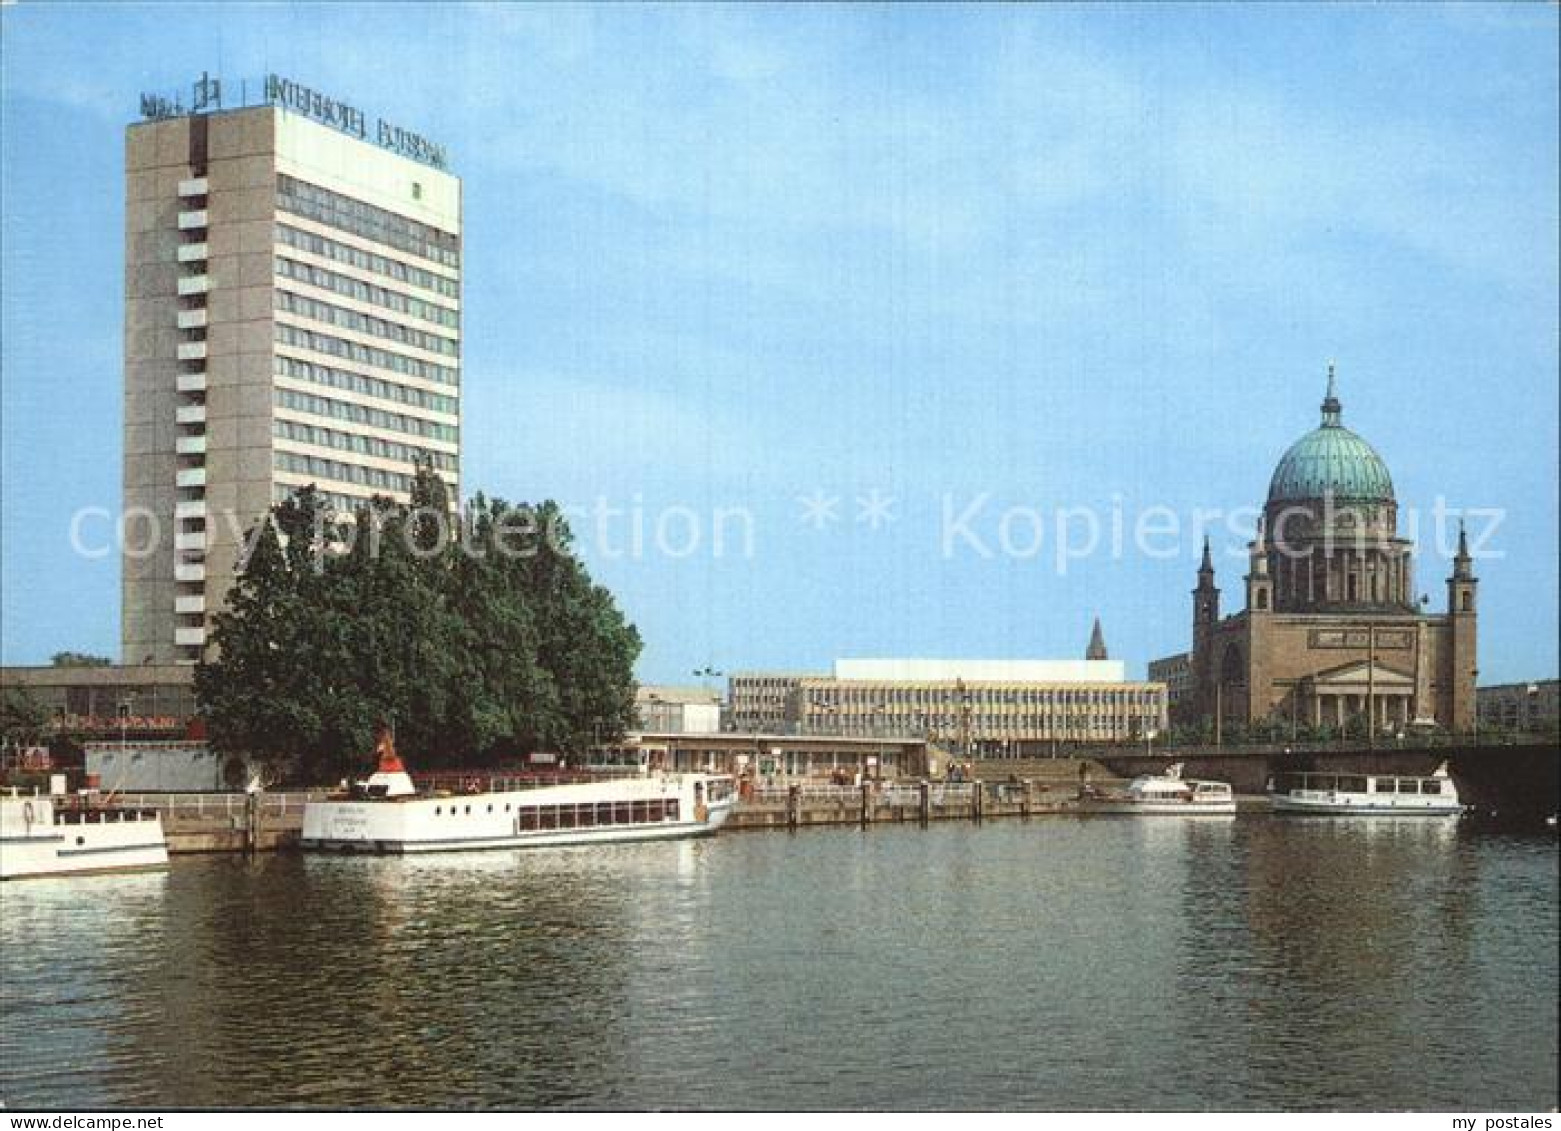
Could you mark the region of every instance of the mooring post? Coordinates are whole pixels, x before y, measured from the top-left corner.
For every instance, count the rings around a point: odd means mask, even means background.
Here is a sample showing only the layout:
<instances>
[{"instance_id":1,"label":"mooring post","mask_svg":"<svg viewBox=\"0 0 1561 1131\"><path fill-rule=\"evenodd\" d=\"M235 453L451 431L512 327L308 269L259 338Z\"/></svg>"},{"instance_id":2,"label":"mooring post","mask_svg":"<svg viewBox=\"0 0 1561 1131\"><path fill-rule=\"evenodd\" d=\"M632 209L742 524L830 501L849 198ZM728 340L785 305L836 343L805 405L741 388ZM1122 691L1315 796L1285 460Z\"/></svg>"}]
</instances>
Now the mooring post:
<instances>
[{"instance_id":1,"label":"mooring post","mask_svg":"<svg viewBox=\"0 0 1561 1131\"><path fill-rule=\"evenodd\" d=\"M928 823L930 816L930 790L929 781L921 780L918 786L918 814L919 822L924 826Z\"/></svg>"},{"instance_id":2,"label":"mooring post","mask_svg":"<svg viewBox=\"0 0 1561 1131\"><path fill-rule=\"evenodd\" d=\"M871 797L872 785L870 781L864 779L860 788L860 822L864 827L871 821Z\"/></svg>"},{"instance_id":3,"label":"mooring post","mask_svg":"<svg viewBox=\"0 0 1561 1131\"><path fill-rule=\"evenodd\" d=\"M244 849L247 854L252 854L258 851L260 846L260 792L248 792L246 796L246 809Z\"/></svg>"},{"instance_id":4,"label":"mooring post","mask_svg":"<svg viewBox=\"0 0 1561 1131\"><path fill-rule=\"evenodd\" d=\"M971 819L976 822L980 822L982 818L982 795L983 789L981 780L972 780Z\"/></svg>"},{"instance_id":5,"label":"mooring post","mask_svg":"<svg viewBox=\"0 0 1561 1131\"><path fill-rule=\"evenodd\" d=\"M1027 819L1032 813L1032 783L1031 779L1025 779L1022 783L1021 806L1021 815Z\"/></svg>"},{"instance_id":6,"label":"mooring post","mask_svg":"<svg viewBox=\"0 0 1561 1131\"><path fill-rule=\"evenodd\" d=\"M794 829L799 825L800 787L796 784L792 784L788 787L787 802L787 824L789 829Z\"/></svg>"}]
</instances>

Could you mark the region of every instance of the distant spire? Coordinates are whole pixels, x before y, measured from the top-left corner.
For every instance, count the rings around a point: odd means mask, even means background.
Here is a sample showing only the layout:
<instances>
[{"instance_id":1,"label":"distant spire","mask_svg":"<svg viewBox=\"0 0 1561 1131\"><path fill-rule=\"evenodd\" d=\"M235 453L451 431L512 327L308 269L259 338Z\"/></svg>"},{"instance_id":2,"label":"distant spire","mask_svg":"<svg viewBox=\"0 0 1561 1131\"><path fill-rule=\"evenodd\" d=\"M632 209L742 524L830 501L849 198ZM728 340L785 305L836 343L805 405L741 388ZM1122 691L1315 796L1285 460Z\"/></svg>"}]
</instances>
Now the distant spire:
<instances>
[{"instance_id":1,"label":"distant spire","mask_svg":"<svg viewBox=\"0 0 1561 1131\"><path fill-rule=\"evenodd\" d=\"M1326 394L1321 407L1322 415L1322 427L1341 427L1342 405L1337 396L1336 388L1335 365L1331 360L1328 365L1328 376Z\"/></svg>"},{"instance_id":2,"label":"distant spire","mask_svg":"<svg viewBox=\"0 0 1561 1131\"><path fill-rule=\"evenodd\" d=\"M1086 660L1093 661L1104 661L1109 659L1107 648L1103 636L1100 620L1097 616L1094 620L1093 628L1086 654Z\"/></svg>"},{"instance_id":3,"label":"distant spire","mask_svg":"<svg viewBox=\"0 0 1561 1131\"><path fill-rule=\"evenodd\" d=\"M1453 578L1459 580L1472 580L1472 560L1468 549L1466 533L1462 519L1460 519L1458 545L1456 554L1453 560Z\"/></svg>"},{"instance_id":4,"label":"distant spire","mask_svg":"<svg viewBox=\"0 0 1561 1131\"><path fill-rule=\"evenodd\" d=\"M1201 563L1199 569L1199 573L1205 573L1212 574L1214 569L1212 562L1210 543L1208 535L1205 534L1203 542Z\"/></svg>"},{"instance_id":5,"label":"distant spire","mask_svg":"<svg viewBox=\"0 0 1561 1131\"><path fill-rule=\"evenodd\" d=\"M1268 565L1266 541L1266 521L1265 516L1259 515L1256 532L1250 553L1253 576L1265 577L1268 575Z\"/></svg>"}]
</instances>

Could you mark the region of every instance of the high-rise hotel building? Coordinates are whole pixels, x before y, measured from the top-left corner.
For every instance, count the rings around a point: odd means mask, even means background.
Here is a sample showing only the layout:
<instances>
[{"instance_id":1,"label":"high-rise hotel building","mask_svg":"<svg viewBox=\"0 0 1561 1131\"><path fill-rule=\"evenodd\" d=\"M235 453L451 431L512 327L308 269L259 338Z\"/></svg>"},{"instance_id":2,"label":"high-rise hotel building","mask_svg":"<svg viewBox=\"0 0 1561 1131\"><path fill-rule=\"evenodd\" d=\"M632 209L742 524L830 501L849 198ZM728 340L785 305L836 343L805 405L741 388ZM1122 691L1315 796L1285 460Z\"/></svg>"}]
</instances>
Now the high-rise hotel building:
<instances>
[{"instance_id":1,"label":"high-rise hotel building","mask_svg":"<svg viewBox=\"0 0 1561 1131\"><path fill-rule=\"evenodd\" d=\"M421 138L365 118L357 109L272 78L263 105L197 114L164 105L127 129L124 500L128 525L123 575L122 648L126 664L195 662L205 649L210 618L223 604L248 528L290 490L313 483L328 501L344 509L378 494L405 501L418 460L430 460L459 498L461 312L461 184L441 167L442 153Z\"/></svg>"}]
</instances>

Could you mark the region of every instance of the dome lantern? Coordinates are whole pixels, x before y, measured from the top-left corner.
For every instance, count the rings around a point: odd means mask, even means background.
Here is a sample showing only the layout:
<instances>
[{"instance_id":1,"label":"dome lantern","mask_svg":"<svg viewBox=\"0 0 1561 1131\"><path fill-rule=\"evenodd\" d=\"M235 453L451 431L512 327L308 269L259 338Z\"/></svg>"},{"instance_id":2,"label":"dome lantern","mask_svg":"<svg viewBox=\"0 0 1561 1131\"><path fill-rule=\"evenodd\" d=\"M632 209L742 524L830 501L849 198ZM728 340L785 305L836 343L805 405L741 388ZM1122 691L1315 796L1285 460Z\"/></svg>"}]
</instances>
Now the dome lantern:
<instances>
[{"instance_id":1,"label":"dome lantern","mask_svg":"<svg viewBox=\"0 0 1561 1131\"><path fill-rule=\"evenodd\" d=\"M1302 437L1286 451L1276 467L1268 492L1268 504L1311 502L1329 498L1342 502L1392 503L1395 499L1391 477L1383 460L1367 441L1342 425L1342 403L1338 400L1334 367L1330 364L1320 426Z\"/></svg>"}]
</instances>

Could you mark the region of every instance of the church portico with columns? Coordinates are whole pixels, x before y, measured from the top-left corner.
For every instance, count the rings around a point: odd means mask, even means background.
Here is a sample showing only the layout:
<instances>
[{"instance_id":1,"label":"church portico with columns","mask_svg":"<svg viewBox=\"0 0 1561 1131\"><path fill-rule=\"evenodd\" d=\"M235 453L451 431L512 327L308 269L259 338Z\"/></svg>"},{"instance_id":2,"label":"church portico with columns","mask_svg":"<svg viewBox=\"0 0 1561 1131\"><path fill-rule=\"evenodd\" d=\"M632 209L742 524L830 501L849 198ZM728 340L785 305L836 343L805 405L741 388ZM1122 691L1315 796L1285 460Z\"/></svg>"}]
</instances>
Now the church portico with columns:
<instances>
[{"instance_id":1,"label":"church portico with columns","mask_svg":"<svg viewBox=\"0 0 1561 1131\"><path fill-rule=\"evenodd\" d=\"M1401 734L1412 727L1435 727L1459 733L1473 727L1476 671L1477 580L1462 532L1447 589L1446 613L1429 614L1416 594L1413 542L1397 535L1398 506L1385 462L1366 441L1345 427L1331 365L1320 426L1293 444L1278 463L1248 556L1244 610L1222 617L1211 552L1206 540L1194 591L1191 713L1226 727L1265 723L1312 731L1357 728L1367 735Z\"/></svg>"}]
</instances>

